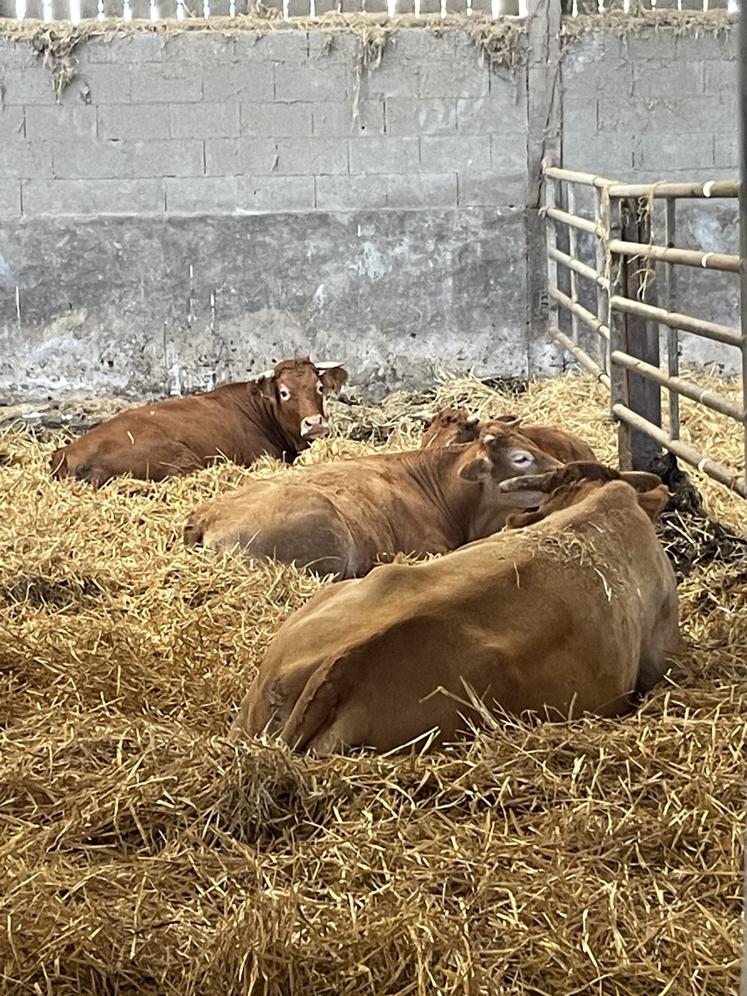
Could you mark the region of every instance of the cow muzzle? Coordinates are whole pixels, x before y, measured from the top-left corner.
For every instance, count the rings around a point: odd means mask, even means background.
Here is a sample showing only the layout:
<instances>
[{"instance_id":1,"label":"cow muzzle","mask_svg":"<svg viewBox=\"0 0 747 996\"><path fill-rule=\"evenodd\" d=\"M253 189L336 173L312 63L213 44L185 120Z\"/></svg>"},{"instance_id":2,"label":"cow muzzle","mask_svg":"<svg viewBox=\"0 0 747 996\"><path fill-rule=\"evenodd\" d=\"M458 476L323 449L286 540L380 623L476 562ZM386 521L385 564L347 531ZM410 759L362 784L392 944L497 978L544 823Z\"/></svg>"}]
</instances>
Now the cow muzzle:
<instances>
[{"instance_id":1,"label":"cow muzzle","mask_svg":"<svg viewBox=\"0 0 747 996\"><path fill-rule=\"evenodd\" d=\"M314 415L316 416L306 417L301 421L301 438L308 440L312 440L328 436L330 431L328 423L323 415Z\"/></svg>"}]
</instances>

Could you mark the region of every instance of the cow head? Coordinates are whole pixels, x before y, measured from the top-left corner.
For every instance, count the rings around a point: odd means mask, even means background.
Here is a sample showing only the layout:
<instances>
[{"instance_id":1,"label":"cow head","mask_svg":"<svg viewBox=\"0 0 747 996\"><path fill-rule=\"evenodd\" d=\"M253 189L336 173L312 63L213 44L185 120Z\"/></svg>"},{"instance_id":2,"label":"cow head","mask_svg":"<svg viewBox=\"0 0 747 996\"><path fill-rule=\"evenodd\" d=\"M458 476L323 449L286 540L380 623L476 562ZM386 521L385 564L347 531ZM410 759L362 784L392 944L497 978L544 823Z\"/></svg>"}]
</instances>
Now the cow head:
<instances>
[{"instance_id":1,"label":"cow head","mask_svg":"<svg viewBox=\"0 0 747 996\"><path fill-rule=\"evenodd\" d=\"M425 423L425 427L421 441L421 447L441 447L456 444L462 444L471 442L477 438L480 426L478 415L470 415L465 408L444 407L434 414L423 414L414 416Z\"/></svg>"},{"instance_id":2,"label":"cow head","mask_svg":"<svg viewBox=\"0 0 747 996\"><path fill-rule=\"evenodd\" d=\"M324 397L328 394L339 390L348 379L348 374L339 363L315 363L306 358L280 361L273 370L263 373L257 380L263 397L272 404L276 418L286 435L303 445L308 445L315 439L329 435L329 426L324 413Z\"/></svg>"},{"instance_id":3,"label":"cow head","mask_svg":"<svg viewBox=\"0 0 747 996\"><path fill-rule=\"evenodd\" d=\"M502 481L519 476L543 474L562 466L559 462L538 448L531 440L509 424L496 421L491 424L493 432L481 432L477 452L460 468L459 475L465 481L492 483L497 487Z\"/></svg>"},{"instance_id":4,"label":"cow head","mask_svg":"<svg viewBox=\"0 0 747 996\"><path fill-rule=\"evenodd\" d=\"M659 477L651 473L636 471L619 471L599 463L578 461L567 464L558 470L538 476L524 476L506 480L499 486L502 491L513 494L525 491L534 494L540 491L542 498L539 509L509 518L507 525L512 528L519 528L538 522L554 512L583 501L589 494L610 482L620 480L630 484L636 492L639 506L654 523L668 502L668 490Z\"/></svg>"}]
</instances>

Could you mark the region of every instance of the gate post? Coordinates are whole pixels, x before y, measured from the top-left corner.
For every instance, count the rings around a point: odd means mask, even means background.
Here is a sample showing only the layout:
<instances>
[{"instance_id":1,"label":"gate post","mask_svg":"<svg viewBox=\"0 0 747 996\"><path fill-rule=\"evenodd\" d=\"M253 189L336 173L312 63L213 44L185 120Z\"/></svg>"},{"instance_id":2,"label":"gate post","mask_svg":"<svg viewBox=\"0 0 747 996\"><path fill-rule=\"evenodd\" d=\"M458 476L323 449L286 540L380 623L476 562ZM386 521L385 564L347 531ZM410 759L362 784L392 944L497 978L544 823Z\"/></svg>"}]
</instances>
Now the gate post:
<instances>
[{"instance_id":1,"label":"gate post","mask_svg":"<svg viewBox=\"0 0 747 996\"><path fill-rule=\"evenodd\" d=\"M649 319L625 313L620 317L623 351L656 367L660 365L659 328L657 323ZM661 427L661 391L659 385L635 372L623 369L621 379L622 403L657 427ZM631 300L656 305L655 269L646 258L620 255L619 276L620 294ZM618 456L621 469L647 470L661 451L659 444L645 433L620 423L618 427ZM622 222L622 240L647 245L651 240L651 208L640 200L630 198L621 202Z\"/></svg>"}]
</instances>

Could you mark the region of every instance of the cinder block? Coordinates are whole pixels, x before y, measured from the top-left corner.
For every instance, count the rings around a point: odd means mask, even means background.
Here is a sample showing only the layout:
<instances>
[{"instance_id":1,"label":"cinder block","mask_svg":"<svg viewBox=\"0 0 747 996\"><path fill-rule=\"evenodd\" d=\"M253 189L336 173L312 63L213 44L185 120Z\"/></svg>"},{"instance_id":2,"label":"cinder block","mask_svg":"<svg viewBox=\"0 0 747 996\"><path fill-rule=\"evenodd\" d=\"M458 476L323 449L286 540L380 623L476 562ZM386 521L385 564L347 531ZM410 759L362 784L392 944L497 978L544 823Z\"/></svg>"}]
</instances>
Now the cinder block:
<instances>
[{"instance_id":1,"label":"cinder block","mask_svg":"<svg viewBox=\"0 0 747 996\"><path fill-rule=\"evenodd\" d=\"M403 29L393 34L390 43L393 52L398 60L410 61L416 64L428 62L452 60L458 54L454 43L462 36L452 31L446 31L442 34L416 27ZM473 50L473 55L478 54ZM462 10L466 9L463 4Z\"/></svg>"},{"instance_id":2,"label":"cinder block","mask_svg":"<svg viewBox=\"0 0 747 996\"><path fill-rule=\"evenodd\" d=\"M270 32L256 44L253 50L254 55L266 62L281 63L287 63L297 68L305 64L309 54L309 45L307 33L289 24L288 28Z\"/></svg>"},{"instance_id":3,"label":"cinder block","mask_svg":"<svg viewBox=\"0 0 747 996\"><path fill-rule=\"evenodd\" d=\"M275 98L279 101L312 101L343 100L351 91L349 67L342 63L330 63L299 68L282 64L275 66Z\"/></svg>"},{"instance_id":4,"label":"cinder block","mask_svg":"<svg viewBox=\"0 0 747 996\"><path fill-rule=\"evenodd\" d=\"M689 131L685 133L679 131L675 133L655 133L638 137L634 145L633 165L637 168L652 170L659 170L708 168L713 166L713 136L711 132L701 133Z\"/></svg>"},{"instance_id":5,"label":"cinder block","mask_svg":"<svg viewBox=\"0 0 747 996\"><path fill-rule=\"evenodd\" d=\"M739 151L738 132L736 128L726 134L719 134L715 135L714 146L714 163L717 168L732 168L736 169L739 165Z\"/></svg>"},{"instance_id":6,"label":"cinder block","mask_svg":"<svg viewBox=\"0 0 747 996\"><path fill-rule=\"evenodd\" d=\"M0 180L0 216L5 217L18 217L21 213L21 180Z\"/></svg>"},{"instance_id":7,"label":"cinder block","mask_svg":"<svg viewBox=\"0 0 747 996\"><path fill-rule=\"evenodd\" d=\"M213 177L230 176L238 176L249 174L270 175L275 171L279 158L276 142L271 139L216 139L205 141L206 174Z\"/></svg>"},{"instance_id":8,"label":"cinder block","mask_svg":"<svg viewBox=\"0 0 747 996\"><path fill-rule=\"evenodd\" d=\"M394 97L386 100L386 130L389 135L433 135L452 134L456 131L457 119L456 100L452 98L400 98Z\"/></svg>"},{"instance_id":9,"label":"cinder block","mask_svg":"<svg viewBox=\"0 0 747 996\"><path fill-rule=\"evenodd\" d=\"M658 65L649 62L636 63L633 67L633 95L645 101L655 100L664 101L675 99L681 99L686 96L704 93L704 62L698 61L687 64L676 62Z\"/></svg>"},{"instance_id":10,"label":"cinder block","mask_svg":"<svg viewBox=\"0 0 747 996\"><path fill-rule=\"evenodd\" d=\"M286 139L277 140L278 161L274 171L279 175L336 174L344 174L348 172L348 142L342 139Z\"/></svg>"},{"instance_id":11,"label":"cinder block","mask_svg":"<svg viewBox=\"0 0 747 996\"><path fill-rule=\"evenodd\" d=\"M0 141L8 141L23 140L25 136L25 121L24 110L22 106L12 106L2 107L0 104Z\"/></svg>"},{"instance_id":12,"label":"cinder block","mask_svg":"<svg viewBox=\"0 0 747 996\"><path fill-rule=\"evenodd\" d=\"M239 61L239 53L236 35L227 35L214 30L198 31L191 30L180 34L165 35L160 52L161 62L187 62L207 64L212 63L222 66Z\"/></svg>"},{"instance_id":13,"label":"cinder block","mask_svg":"<svg viewBox=\"0 0 747 996\"><path fill-rule=\"evenodd\" d=\"M240 128L242 137L308 137L312 135L312 104L308 103L242 103L240 111Z\"/></svg>"},{"instance_id":14,"label":"cinder block","mask_svg":"<svg viewBox=\"0 0 747 996\"><path fill-rule=\"evenodd\" d=\"M714 122L723 122L727 106L719 97L698 95L681 102L675 98L666 102L654 101L630 100L621 95L619 99L610 98L598 101L598 127L603 132L631 132L636 134L662 131L670 133L683 128L683 122L687 122L687 129L697 131L705 131L712 127Z\"/></svg>"},{"instance_id":15,"label":"cinder block","mask_svg":"<svg viewBox=\"0 0 747 996\"><path fill-rule=\"evenodd\" d=\"M738 93L738 61L711 61L703 63L704 71L704 83L705 93L725 96Z\"/></svg>"},{"instance_id":16,"label":"cinder block","mask_svg":"<svg viewBox=\"0 0 747 996\"><path fill-rule=\"evenodd\" d=\"M179 105L170 107L170 135L175 138L200 138L205 139L238 137L240 133L239 104L235 102L213 103L202 102L198 104Z\"/></svg>"},{"instance_id":17,"label":"cinder block","mask_svg":"<svg viewBox=\"0 0 747 996\"><path fill-rule=\"evenodd\" d=\"M725 61L738 59L738 31L735 23L732 29L718 34L707 31L684 35L675 35L674 44L675 57L679 59L691 59Z\"/></svg>"},{"instance_id":18,"label":"cinder block","mask_svg":"<svg viewBox=\"0 0 747 996\"><path fill-rule=\"evenodd\" d=\"M526 171L498 177L493 174L468 174L459 176L458 193L458 206L473 207L510 206L523 205L526 199L527 189Z\"/></svg>"},{"instance_id":19,"label":"cinder block","mask_svg":"<svg viewBox=\"0 0 747 996\"><path fill-rule=\"evenodd\" d=\"M60 178L115 178L131 176L132 161L131 148L125 143L120 141L78 142L72 143L56 143L53 147L53 176Z\"/></svg>"},{"instance_id":20,"label":"cinder block","mask_svg":"<svg viewBox=\"0 0 747 996\"><path fill-rule=\"evenodd\" d=\"M613 179L625 180L629 178L633 165L632 140L618 132L607 132L599 131L591 141L588 136L582 134L563 136L563 166L569 169L592 172Z\"/></svg>"},{"instance_id":21,"label":"cinder block","mask_svg":"<svg viewBox=\"0 0 747 996\"><path fill-rule=\"evenodd\" d=\"M316 206L317 210L336 211L358 211L386 207L388 177L375 175L351 175L349 176L320 176L316 178Z\"/></svg>"},{"instance_id":22,"label":"cinder block","mask_svg":"<svg viewBox=\"0 0 747 996\"><path fill-rule=\"evenodd\" d=\"M57 101L53 87L52 76L48 69L39 63L31 68L19 70L3 69L2 80L4 88L3 99L3 105L7 107L23 105L54 105Z\"/></svg>"},{"instance_id":23,"label":"cinder block","mask_svg":"<svg viewBox=\"0 0 747 996\"><path fill-rule=\"evenodd\" d=\"M166 44L166 36L156 32L155 27L153 32L138 32L128 35L106 35L90 39L76 49L76 56L82 66L97 63L113 63L132 66L156 62L160 62L162 50Z\"/></svg>"},{"instance_id":24,"label":"cinder block","mask_svg":"<svg viewBox=\"0 0 747 996\"><path fill-rule=\"evenodd\" d=\"M58 105L53 107L31 106L26 109L26 136L32 141L69 141L80 138L91 140L95 140L97 136L97 112L94 106L71 107Z\"/></svg>"},{"instance_id":25,"label":"cinder block","mask_svg":"<svg viewBox=\"0 0 747 996\"><path fill-rule=\"evenodd\" d=\"M263 177L246 177L243 182L243 190L242 207L246 210L279 212L290 211L309 211L314 209L314 176L265 176Z\"/></svg>"},{"instance_id":26,"label":"cinder block","mask_svg":"<svg viewBox=\"0 0 747 996\"><path fill-rule=\"evenodd\" d=\"M271 102L274 98L273 65L269 63L255 61L223 66L207 65L203 67L203 90L205 102L217 102L237 98L244 102Z\"/></svg>"},{"instance_id":27,"label":"cinder block","mask_svg":"<svg viewBox=\"0 0 747 996\"><path fill-rule=\"evenodd\" d=\"M418 138L384 137L366 137L350 139L350 172L354 174L388 174L417 172L419 167L419 142Z\"/></svg>"},{"instance_id":28,"label":"cinder block","mask_svg":"<svg viewBox=\"0 0 747 996\"><path fill-rule=\"evenodd\" d=\"M524 100L506 99L502 96L498 97L492 95L488 97L476 98L461 98L456 101L458 131L464 134L474 134L479 135L493 132L499 134L505 130L514 131L527 128L527 108Z\"/></svg>"},{"instance_id":29,"label":"cinder block","mask_svg":"<svg viewBox=\"0 0 747 996\"><path fill-rule=\"evenodd\" d=\"M418 95L418 88L420 76L420 66L401 62L387 49L380 65L363 70L359 82L361 96L365 98L386 98L398 96L407 97L414 97ZM334 95L339 99L339 95Z\"/></svg>"},{"instance_id":30,"label":"cinder block","mask_svg":"<svg viewBox=\"0 0 747 996\"><path fill-rule=\"evenodd\" d=\"M474 97L487 96L490 88L490 74L486 64L481 64L476 51L473 58L460 60L458 66L451 63L430 63L421 65L419 74L418 95L422 97Z\"/></svg>"},{"instance_id":31,"label":"cinder block","mask_svg":"<svg viewBox=\"0 0 747 996\"><path fill-rule=\"evenodd\" d=\"M169 137L169 109L167 105L111 105L98 108L99 137L103 140L131 139L142 141L150 139L163 139Z\"/></svg>"},{"instance_id":32,"label":"cinder block","mask_svg":"<svg viewBox=\"0 0 747 996\"><path fill-rule=\"evenodd\" d=\"M569 98L562 101L562 121L564 134L577 133L583 133L592 139L598 127L598 120L597 116L598 102L595 98Z\"/></svg>"},{"instance_id":33,"label":"cinder block","mask_svg":"<svg viewBox=\"0 0 747 996\"><path fill-rule=\"evenodd\" d=\"M24 215L133 215L163 212L164 202L162 185L163 181L159 179L121 180L117 179L81 180L57 179L50 181L34 180L24 181L22 192Z\"/></svg>"},{"instance_id":34,"label":"cinder block","mask_svg":"<svg viewBox=\"0 0 747 996\"><path fill-rule=\"evenodd\" d=\"M52 176L52 146L45 143L34 143L24 140L0 142L0 179L32 178L37 177L43 178Z\"/></svg>"},{"instance_id":35,"label":"cinder block","mask_svg":"<svg viewBox=\"0 0 747 996\"><path fill-rule=\"evenodd\" d=\"M491 170L490 137L453 136L445 137L425 137L421 139L420 161L422 170L426 172L451 171L463 174L469 172L482 173Z\"/></svg>"},{"instance_id":36,"label":"cinder block","mask_svg":"<svg viewBox=\"0 0 747 996\"><path fill-rule=\"evenodd\" d=\"M352 100L336 102L320 102L312 105L313 130L316 137L347 137L353 135L384 135L384 100L371 100L360 100L356 106ZM356 108L359 115L354 119L353 115Z\"/></svg>"},{"instance_id":37,"label":"cinder block","mask_svg":"<svg viewBox=\"0 0 747 996\"><path fill-rule=\"evenodd\" d=\"M0 38L0 65L4 72L15 70L19 71L27 68L39 58L28 40L22 39Z\"/></svg>"},{"instance_id":38,"label":"cinder block","mask_svg":"<svg viewBox=\"0 0 747 996\"><path fill-rule=\"evenodd\" d=\"M132 80L130 67L113 63L90 66L81 71L67 88L62 92L61 103L67 104L91 103L97 105L130 103L132 94ZM139 72L136 66L133 72Z\"/></svg>"},{"instance_id":39,"label":"cinder block","mask_svg":"<svg viewBox=\"0 0 747 996\"><path fill-rule=\"evenodd\" d=\"M202 67L195 63L146 64L133 71L131 92L133 103L188 103L202 101Z\"/></svg>"},{"instance_id":40,"label":"cinder block","mask_svg":"<svg viewBox=\"0 0 747 996\"><path fill-rule=\"evenodd\" d=\"M491 136L491 163L493 172L497 175L526 173L528 168L527 157L527 136L525 132L510 134L495 134Z\"/></svg>"},{"instance_id":41,"label":"cinder block","mask_svg":"<svg viewBox=\"0 0 747 996\"><path fill-rule=\"evenodd\" d=\"M387 177L387 208L411 208L416 207L433 209L455 207L457 203L457 174L447 173L430 174L425 173L418 175L398 175Z\"/></svg>"},{"instance_id":42,"label":"cinder block","mask_svg":"<svg viewBox=\"0 0 747 996\"><path fill-rule=\"evenodd\" d=\"M331 62L341 62L347 65L354 64L361 51L361 41L356 33L341 31L310 31L307 35L309 62L315 66L319 64L324 65Z\"/></svg>"},{"instance_id":43,"label":"cinder block","mask_svg":"<svg viewBox=\"0 0 747 996\"><path fill-rule=\"evenodd\" d=\"M673 61L677 56L677 35L674 29L661 28L657 30L649 28L631 32L616 39L618 56L633 64L650 60L663 61ZM606 39L606 47L609 52L612 48L612 39ZM690 42L689 36L684 36L683 40ZM675 10L678 5L675 1Z\"/></svg>"},{"instance_id":44,"label":"cinder block","mask_svg":"<svg viewBox=\"0 0 747 996\"><path fill-rule=\"evenodd\" d=\"M202 177L200 178L165 178L164 183L166 198L166 213L234 213L240 205L243 194L242 181L240 177Z\"/></svg>"},{"instance_id":45,"label":"cinder block","mask_svg":"<svg viewBox=\"0 0 747 996\"><path fill-rule=\"evenodd\" d=\"M609 93L612 86L616 95L621 99L631 92L633 80L632 64L628 59L612 57L605 53L602 39L593 44L585 39L565 50L561 64L561 78L565 96L580 98L599 94L601 98ZM531 74L529 83L531 91L532 82Z\"/></svg>"},{"instance_id":46,"label":"cinder block","mask_svg":"<svg viewBox=\"0 0 747 996\"><path fill-rule=\"evenodd\" d=\"M204 144L201 140L187 139L175 139L163 141L130 142L131 152L131 169L133 177L163 177L168 176L183 177L204 175Z\"/></svg>"}]
</instances>

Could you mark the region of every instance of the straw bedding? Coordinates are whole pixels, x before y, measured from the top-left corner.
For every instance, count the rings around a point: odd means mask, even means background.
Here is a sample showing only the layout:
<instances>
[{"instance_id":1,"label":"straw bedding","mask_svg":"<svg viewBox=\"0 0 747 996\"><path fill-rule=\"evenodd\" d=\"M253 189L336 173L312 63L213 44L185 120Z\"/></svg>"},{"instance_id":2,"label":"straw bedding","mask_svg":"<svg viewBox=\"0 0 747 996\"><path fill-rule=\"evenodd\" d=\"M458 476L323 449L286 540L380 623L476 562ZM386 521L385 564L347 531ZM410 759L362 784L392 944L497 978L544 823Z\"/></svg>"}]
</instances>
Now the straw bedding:
<instances>
[{"instance_id":1,"label":"straw bedding","mask_svg":"<svg viewBox=\"0 0 747 996\"><path fill-rule=\"evenodd\" d=\"M745 503L694 475L710 516L723 522L719 535L708 518L682 510L664 529L679 553L683 621L689 647L671 680L650 695L638 713L624 719L536 725L503 719L469 744L427 756L338 758L324 761L292 755L272 742L227 747L224 739L232 714L277 626L322 583L284 566L247 567L181 548L180 529L194 505L240 482L246 473L229 465L161 485L121 480L97 493L83 485L50 482L45 464L63 432L31 433L20 425L0 436L0 489L8 499L0 524L0 786L1 802L0 992L54 994L331 994L480 993L727 994L736 991L740 946L741 840L746 722L743 670L747 640ZM509 396L470 380L446 381L437 388L440 401L467 403L482 414L513 411L581 431L604 459L614 457L614 429L605 416L604 393L579 376L538 384ZM416 443L419 430L407 414L431 399L397 395L378 407L334 405L339 436L314 446L303 461L327 460ZM686 404L683 417L688 436L727 462L740 460L739 428ZM264 460L256 474L278 469Z\"/></svg>"}]
</instances>

